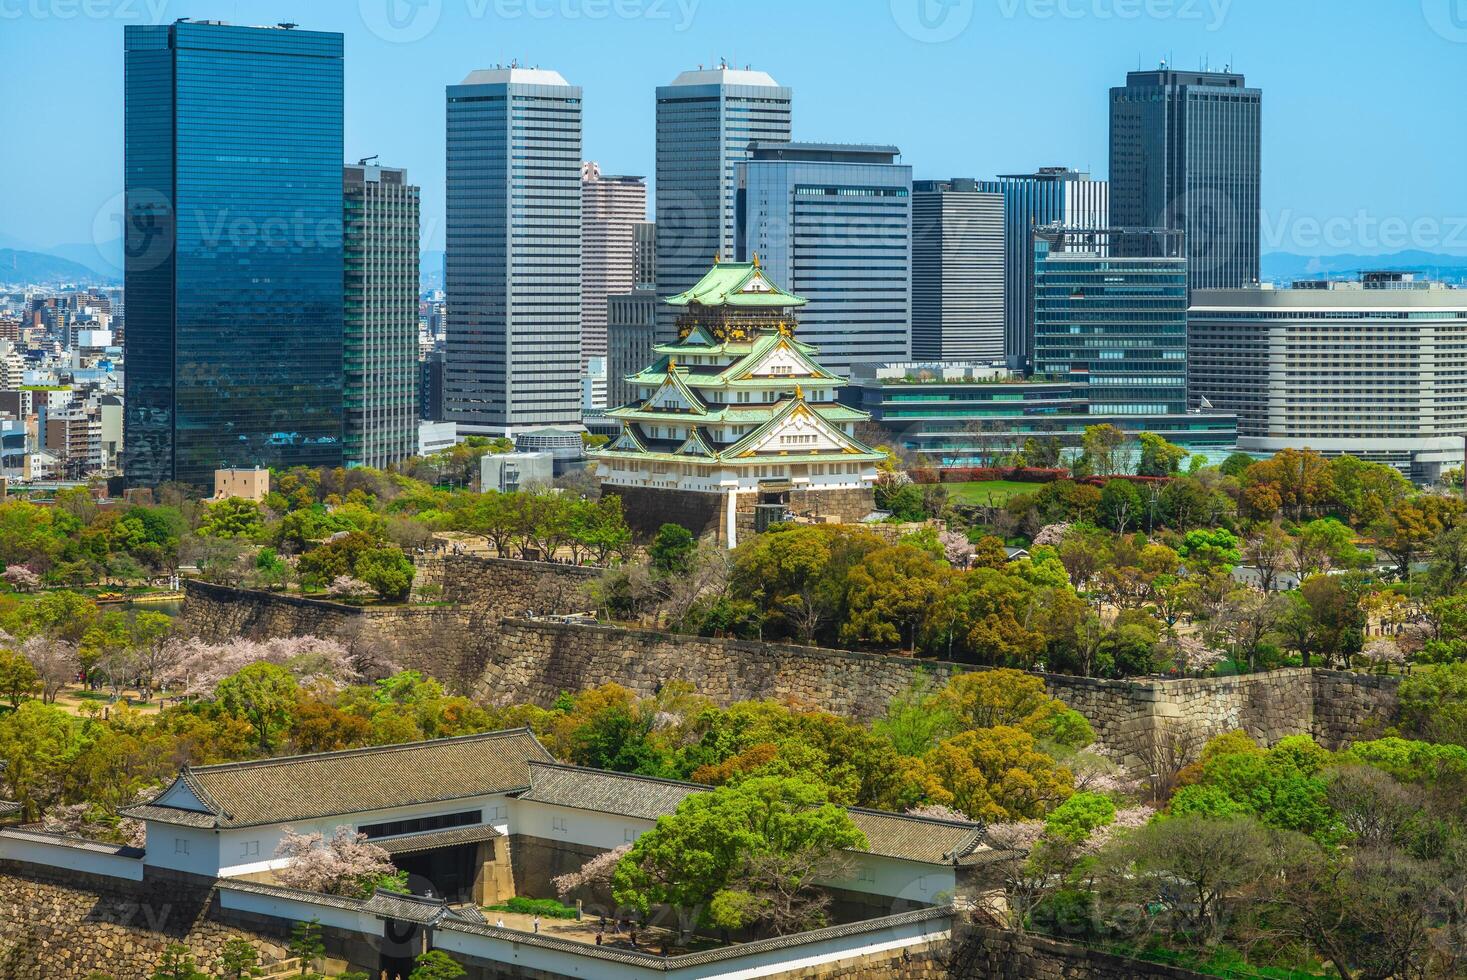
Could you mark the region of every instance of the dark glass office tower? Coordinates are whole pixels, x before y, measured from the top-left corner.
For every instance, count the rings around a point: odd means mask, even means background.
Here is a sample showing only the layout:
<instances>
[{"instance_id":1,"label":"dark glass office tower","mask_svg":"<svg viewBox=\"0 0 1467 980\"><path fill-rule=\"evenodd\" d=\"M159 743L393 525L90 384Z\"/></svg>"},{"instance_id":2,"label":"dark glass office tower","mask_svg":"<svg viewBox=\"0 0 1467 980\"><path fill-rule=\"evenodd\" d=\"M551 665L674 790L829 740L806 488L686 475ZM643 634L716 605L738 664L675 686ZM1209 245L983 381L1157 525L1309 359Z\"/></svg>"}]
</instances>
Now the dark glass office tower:
<instances>
[{"instance_id":1,"label":"dark glass office tower","mask_svg":"<svg viewBox=\"0 0 1467 980\"><path fill-rule=\"evenodd\" d=\"M1181 71L1162 69L1128 73L1126 86L1110 89L1110 225L1114 228L1166 228L1185 232L1190 288L1234 288L1253 283L1259 278L1261 89L1246 87L1244 75L1227 72ZM1156 239L1144 235L1133 238L1119 236L1113 244L1117 254L1138 255Z\"/></svg>"},{"instance_id":2,"label":"dark glass office tower","mask_svg":"<svg viewBox=\"0 0 1467 980\"><path fill-rule=\"evenodd\" d=\"M1035 230L1033 238L1035 253L1034 370L1037 374L1084 385L1089 414L1126 417L1180 415L1187 409L1187 266L1180 233L1161 230L1074 229L1053 225ZM1116 239L1123 234L1143 244L1146 255L1133 257L1114 256L1111 251Z\"/></svg>"},{"instance_id":3,"label":"dark glass office tower","mask_svg":"<svg viewBox=\"0 0 1467 980\"><path fill-rule=\"evenodd\" d=\"M343 40L340 34L181 21L171 25L125 27L125 286L129 316L126 334L125 471L130 484L147 486L170 480L209 486L215 468L245 466L338 466L342 463L343 313L342 191Z\"/></svg>"}]
</instances>

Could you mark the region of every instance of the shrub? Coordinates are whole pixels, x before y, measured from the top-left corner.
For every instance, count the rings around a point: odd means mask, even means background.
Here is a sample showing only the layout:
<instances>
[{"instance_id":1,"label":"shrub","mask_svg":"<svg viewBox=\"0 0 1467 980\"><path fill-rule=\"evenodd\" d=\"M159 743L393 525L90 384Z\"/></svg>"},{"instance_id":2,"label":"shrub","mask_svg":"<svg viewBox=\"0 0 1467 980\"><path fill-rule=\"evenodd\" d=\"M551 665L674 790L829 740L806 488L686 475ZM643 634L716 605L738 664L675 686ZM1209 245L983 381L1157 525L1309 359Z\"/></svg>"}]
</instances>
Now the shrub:
<instances>
[{"instance_id":1,"label":"shrub","mask_svg":"<svg viewBox=\"0 0 1467 980\"><path fill-rule=\"evenodd\" d=\"M486 906L493 911L505 911L517 914L530 915L538 915L545 918L570 919L576 918L578 913L574 907L567 906L554 899L537 899L520 896L515 896L501 904Z\"/></svg>"}]
</instances>

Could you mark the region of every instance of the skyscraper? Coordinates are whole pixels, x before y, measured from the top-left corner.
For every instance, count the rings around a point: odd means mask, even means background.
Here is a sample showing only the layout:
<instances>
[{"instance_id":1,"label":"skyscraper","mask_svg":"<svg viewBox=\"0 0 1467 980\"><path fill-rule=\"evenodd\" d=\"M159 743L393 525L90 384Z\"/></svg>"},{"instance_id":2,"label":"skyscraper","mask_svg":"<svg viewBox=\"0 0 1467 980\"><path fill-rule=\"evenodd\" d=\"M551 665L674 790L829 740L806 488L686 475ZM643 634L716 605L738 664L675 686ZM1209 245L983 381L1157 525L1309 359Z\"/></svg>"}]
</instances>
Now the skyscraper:
<instances>
[{"instance_id":1,"label":"skyscraper","mask_svg":"<svg viewBox=\"0 0 1467 980\"><path fill-rule=\"evenodd\" d=\"M419 227L419 188L408 183L406 170L362 164L344 167L344 250L345 272L344 356L345 464L381 468L416 454L417 431Z\"/></svg>"},{"instance_id":2,"label":"skyscraper","mask_svg":"<svg viewBox=\"0 0 1467 980\"><path fill-rule=\"evenodd\" d=\"M634 271L634 283L637 288L654 286L656 279L656 227L655 222L643 220L636 223L634 230L633 265Z\"/></svg>"},{"instance_id":3,"label":"skyscraper","mask_svg":"<svg viewBox=\"0 0 1467 980\"><path fill-rule=\"evenodd\" d=\"M1190 289L1237 288L1258 281L1260 268L1260 189L1261 89L1246 87L1244 75L1228 72L1170 70L1164 64L1159 70L1128 73L1126 86L1110 89L1110 136L1111 226L1115 228L1167 228L1184 232ZM1156 239L1144 235L1135 239L1120 235L1113 244L1117 254L1136 255Z\"/></svg>"},{"instance_id":4,"label":"skyscraper","mask_svg":"<svg viewBox=\"0 0 1467 980\"><path fill-rule=\"evenodd\" d=\"M343 276L342 227L342 34L181 21L170 25L125 27L125 286L127 297L124 465L129 483L147 486L170 480L208 486L216 468L248 466L336 466L342 464Z\"/></svg>"},{"instance_id":5,"label":"skyscraper","mask_svg":"<svg viewBox=\"0 0 1467 980\"><path fill-rule=\"evenodd\" d=\"M698 282L716 256L731 258L735 251L735 165L749 158L751 142L790 140L792 92L764 72L720 66L713 69L681 72L671 84L656 89L656 159L655 182L658 291L665 296L686 290ZM659 328L670 341L673 317L671 309L659 311Z\"/></svg>"},{"instance_id":6,"label":"skyscraper","mask_svg":"<svg viewBox=\"0 0 1467 980\"><path fill-rule=\"evenodd\" d=\"M1113 240L1120 232L1106 229L1073 229L1051 226L1036 230L1032 240L1035 251L1035 311L1034 372L1086 385L1089 415L1154 416L1186 414L1187 405L1187 271L1180 232L1150 230L1144 256L1118 257L1113 254ZM1140 229L1125 229L1125 234L1141 238Z\"/></svg>"},{"instance_id":7,"label":"skyscraper","mask_svg":"<svg viewBox=\"0 0 1467 980\"><path fill-rule=\"evenodd\" d=\"M447 86L446 237L446 283L448 315L444 414L463 432L501 435L526 428L580 424L581 90L552 70L514 67L472 71L461 84Z\"/></svg>"},{"instance_id":8,"label":"skyscraper","mask_svg":"<svg viewBox=\"0 0 1467 980\"><path fill-rule=\"evenodd\" d=\"M583 364L591 358L606 356L607 296L630 292L636 284L635 261L637 226L646 222L646 190L644 177L603 175L597 162L586 162L582 169L582 264L581 353Z\"/></svg>"},{"instance_id":9,"label":"skyscraper","mask_svg":"<svg viewBox=\"0 0 1467 980\"><path fill-rule=\"evenodd\" d=\"M1033 235L1035 228L1053 224L1078 228L1106 228L1110 226L1108 182L1091 180L1089 173L1064 167L1043 167L1031 174L1000 175L996 180L983 182L981 189L1003 194L1006 243L1004 279L1005 325L1004 355L1014 368L1026 368L1032 359L1034 330L1033 313L1034 304Z\"/></svg>"},{"instance_id":10,"label":"skyscraper","mask_svg":"<svg viewBox=\"0 0 1467 980\"><path fill-rule=\"evenodd\" d=\"M974 179L956 178L951 180L914 182L912 198L912 358L944 360L963 359L999 360L1005 354L1005 198L1001 193L983 191Z\"/></svg>"},{"instance_id":11,"label":"skyscraper","mask_svg":"<svg viewBox=\"0 0 1467 980\"><path fill-rule=\"evenodd\" d=\"M899 162L899 150L893 146L754 141L749 160L737 166L737 255L742 262L758 258L768 275L808 301L801 313L800 341L820 348L824 365L845 375L853 362L901 359L909 356L911 311L911 167Z\"/></svg>"}]
</instances>

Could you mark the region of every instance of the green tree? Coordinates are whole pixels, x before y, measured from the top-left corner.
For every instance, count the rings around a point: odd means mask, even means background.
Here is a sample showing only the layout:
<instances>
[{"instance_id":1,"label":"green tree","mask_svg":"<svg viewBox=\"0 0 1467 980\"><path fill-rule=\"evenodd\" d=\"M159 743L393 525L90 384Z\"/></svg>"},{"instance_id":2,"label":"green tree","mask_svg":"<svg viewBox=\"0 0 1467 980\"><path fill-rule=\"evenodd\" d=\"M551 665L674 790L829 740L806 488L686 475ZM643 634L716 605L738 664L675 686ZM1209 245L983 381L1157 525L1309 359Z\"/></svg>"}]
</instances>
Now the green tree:
<instances>
[{"instance_id":1,"label":"green tree","mask_svg":"<svg viewBox=\"0 0 1467 980\"><path fill-rule=\"evenodd\" d=\"M33 665L23 656L15 651L0 649L0 696L8 700L12 707L18 706L22 700L39 689L40 679Z\"/></svg>"},{"instance_id":2,"label":"green tree","mask_svg":"<svg viewBox=\"0 0 1467 980\"><path fill-rule=\"evenodd\" d=\"M199 970L193 958L186 947L180 944L175 943L167 946L160 961L151 976L151 980L209 980L209 975Z\"/></svg>"},{"instance_id":3,"label":"green tree","mask_svg":"<svg viewBox=\"0 0 1467 980\"><path fill-rule=\"evenodd\" d=\"M264 517L259 504L249 499L230 497L207 505L198 526L197 533L204 537L232 539L236 538L253 540L264 531Z\"/></svg>"},{"instance_id":4,"label":"green tree","mask_svg":"<svg viewBox=\"0 0 1467 980\"><path fill-rule=\"evenodd\" d=\"M301 975L306 975L313 965L325 955L325 946L319 921L314 918L308 921L298 921L294 924L287 949L291 956L299 960Z\"/></svg>"},{"instance_id":5,"label":"green tree","mask_svg":"<svg viewBox=\"0 0 1467 980\"><path fill-rule=\"evenodd\" d=\"M823 788L804 780L776 777L754 777L739 784L688 796L673 815L661 818L653 829L641 835L614 869L613 895L617 903L646 913L656 905L698 910L700 924L734 929L763 924L780 933L818 925L825 921L825 896L816 883L835 866L840 849L867 847L867 842L844 809L829 803Z\"/></svg>"},{"instance_id":6,"label":"green tree","mask_svg":"<svg viewBox=\"0 0 1467 980\"><path fill-rule=\"evenodd\" d=\"M922 760L919 778L930 802L958 809L973 819L998 822L1036 819L1073 794L1073 774L1038 748L1032 735L1021 729L1004 725L963 732L938 744Z\"/></svg>"},{"instance_id":7,"label":"green tree","mask_svg":"<svg viewBox=\"0 0 1467 980\"><path fill-rule=\"evenodd\" d=\"M848 575L847 617L839 633L843 642L884 646L903 646L913 650L925 620L946 589L951 571L944 563L927 552L907 544L897 544L872 552L864 562L853 567Z\"/></svg>"},{"instance_id":8,"label":"green tree","mask_svg":"<svg viewBox=\"0 0 1467 980\"><path fill-rule=\"evenodd\" d=\"M424 952L415 959L415 966L408 980L454 980L467 975L467 970L445 952L436 949Z\"/></svg>"},{"instance_id":9,"label":"green tree","mask_svg":"<svg viewBox=\"0 0 1467 980\"><path fill-rule=\"evenodd\" d=\"M1402 731L1408 735L1434 742L1467 746L1467 663L1442 664L1429 672L1412 673L1402 680L1399 690L1399 714Z\"/></svg>"},{"instance_id":10,"label":"green tree","mask_svg":"<svg viewBox=\"0 0 1467 980\"><path fill-rule=\"evenodd\" d=\"M1124 535L1128 527L1141 520L1144 510L1144 502L1140 492L1134 484L1127 480L1111 480L1106 482L1101 491L1099 518L1101 522L1119 534Z\"/></svg>"},{"instance_id":11,"label":"green tree","mask_svg":"<svg viewBox=\"0 0 1467 980\"><path fill-rule=\"evenodd\" d=\"M1082 436L1083 458L1085 467L1091 475L1105 476L1121 472L1121 453L1127 439L1124 431L1113 425L1107 423L1086 427Z\"/></svg>"},{"instance_id":12,"label":"green tree","mask_svg":"<svg viewBox=\"0 0 1467 980\"><path fill-rule=\"evenodd\" d=\"M221 949L217 969L222 980L247 980L264 976L264 970L259 964L259 954L253 945L246 939L236 937L226 940Z\"/></svg>"},{"instance_id":13,"label":"green tree","mask_svg":"<svg viewBox=\"0 0 1467 980\"><path fill-rule=\"evenodd\" d=\"M72 766L86 743L80 721L60 709L29 700L0 718L0 760L4 761L3 779L8 798L23 805L26 820L38 820L41 811L57 801Z\"/></svg>"},{"instance_id":14,"label":"green tree","mask_svg":"<svg viewBox=\"0 0 1467 980\"><path fill-rule=\"evenodd\" d=\"M415 571L414 563L400 550L394 547L386 547L363 552L356 560L354 575L373 588L382 599L396 601L406 598L411 589Z\"/></svg>"},{"instance_id":15,"label":"green tree","mask_svg":"<svg viewBox=\"0 0 1467 980\"><path fill-rule=\"evenodd\" d=\"M281 735L288 727L298 699L298 689L295 679L284 667L261 661L243 668L217 685L214 695L216 703L227 713L245 719L254 729L260 750L267 754L273 751Z\"/></svg>"},{"instance_id":16,"label":"green tree","mask_svg":"<svg viewBox=\"0 0 1467 980\"><path fill-rule=\"evenodd\" d=\"M693 559L697 549L697 541L694 535L681 525L666 523L661 526L648 549L652 567L663 576L675 576L687 574L691 570Z\"/></svg>"},{"instance_id":17,"label":"green tree","mask_svg":"<svg viewBox=\"0 0 1467 980\"><path fill-rule=\"evenodd\" d=\"M1150 432L1141 432L1138 437L1140 448L1139 460L1137 470L1138 475L1162 477L1176 475L1182 463L1189 456L1189 452L1184 448L1168 442L1164 437Z\"/></svg>"},{"instance_id":18,"label":"green tree","mask_svg":"<svg viewBox=\"0 0 1467 980\"><path fill-rule=\"evenodd\" d=\"M1257 460L1253 457L1245 453L1236 452L1229 455L1220 465L1219 469L1224 475L1236 478L1240 478Z\"/></svg>"},{"instance_id":19,"label":"green tree","mask_svg":"<svg viewBox=\"0 0 1467 980\"><path fill-rule=\"evenodd\" d=\"M1049 813L1045 819L1046 835L1069 844L1080 844L1096 829L1115 822L1116 808L1113 802L1102 794L1091 792L1079 792L1071 796Z\"/></svg>"}]
</instances>

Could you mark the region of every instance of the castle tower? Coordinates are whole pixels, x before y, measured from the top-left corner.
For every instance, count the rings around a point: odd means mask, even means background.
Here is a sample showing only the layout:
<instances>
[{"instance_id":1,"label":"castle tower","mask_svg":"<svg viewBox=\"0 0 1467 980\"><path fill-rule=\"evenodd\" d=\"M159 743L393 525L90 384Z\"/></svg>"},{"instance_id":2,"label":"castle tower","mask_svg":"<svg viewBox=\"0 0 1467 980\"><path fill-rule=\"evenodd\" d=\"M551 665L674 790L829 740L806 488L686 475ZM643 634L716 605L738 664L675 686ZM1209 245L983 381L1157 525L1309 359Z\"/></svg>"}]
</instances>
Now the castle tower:
<instances>
[{"instance_id":1,"label":"castle tower","mask_svg":"<svg viewBox=\"0 0 1467 980\"><path fill-rule=\"evenodd\" d=\"M623 425L617 438L593 453L604 492L621 495L627 521L637 533L649 537L663 523L678 523L699 535L711 534L731 548L742 534L788 518L857 521L873 510L872 489L883 454L857 441L853 429L868 413L838 403L835 391L846 382L815 362L816 349L797 340L795 310L806 302L771 282L755 258L752 262L717 262L694 287L665 301L677 310L677 342L655 346L655 361L628 379L634 400L607 413Z\"/></svg>"}]
</instances>

